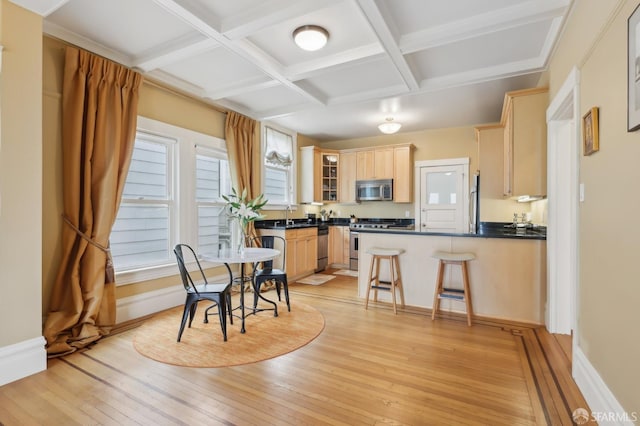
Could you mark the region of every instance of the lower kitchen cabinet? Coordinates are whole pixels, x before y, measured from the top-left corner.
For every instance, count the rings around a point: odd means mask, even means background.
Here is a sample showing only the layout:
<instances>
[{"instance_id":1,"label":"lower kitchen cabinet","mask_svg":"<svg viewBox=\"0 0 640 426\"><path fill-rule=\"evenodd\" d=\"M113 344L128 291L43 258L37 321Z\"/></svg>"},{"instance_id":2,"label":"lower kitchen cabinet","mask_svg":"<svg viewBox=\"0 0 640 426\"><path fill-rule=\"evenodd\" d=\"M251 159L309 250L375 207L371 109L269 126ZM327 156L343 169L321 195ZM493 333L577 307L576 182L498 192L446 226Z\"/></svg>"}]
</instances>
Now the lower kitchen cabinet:
<instances>
[{"instance_id":1,"label":"lower kitchen cabinet","mask_svg":"<svg viewBox=\"0 0 640 426\"><path fill-rule=\"evenodd\" d=\"M274 235L284 237L287 245L286 252L286 268L287 278L290 282L313 273L317 267L318 246L317 228L313 227L306 228L282 230L266 229L258 229L259 235Z\"/></svg>"},{"instance_id":2,"label":"lower kitchen cabinet","mask_svg":"<svg viewBox=\"0 0 640 426\"><path fill-rule=\"evenodd\" d=\"M349 233L350 231L348 226L329 226L329 257L328 262L330 266L344 268L348 267L349 263Z\"/></svg>"}]
</instances>

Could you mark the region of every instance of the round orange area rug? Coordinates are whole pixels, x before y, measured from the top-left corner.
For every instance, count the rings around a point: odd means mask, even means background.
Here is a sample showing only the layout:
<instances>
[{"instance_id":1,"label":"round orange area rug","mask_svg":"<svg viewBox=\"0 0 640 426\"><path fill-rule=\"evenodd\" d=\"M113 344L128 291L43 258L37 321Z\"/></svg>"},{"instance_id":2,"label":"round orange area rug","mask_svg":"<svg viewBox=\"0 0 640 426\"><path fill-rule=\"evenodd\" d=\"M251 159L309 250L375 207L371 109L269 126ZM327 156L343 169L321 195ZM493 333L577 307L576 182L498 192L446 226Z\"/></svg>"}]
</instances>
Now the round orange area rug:
<instances>
[{"instance_id":1,"label":"round orange area rug","mask_svg":"<svg viewBox=\"0 0 640 426\"><path fill-rule=\"evenodd\" d=\"M318 336L324 328L324 318L320 312L313 307L300 303L291 303L291 312L287 312L286 305L278 304L278 317L274 317L271 310L248 316L245 321L246 334L240 333L241 321L234 317L234 325L227 323L227 335L228 341L224 342L217 315L212 315L208 324L203 323L204 311L208 305L206 301L200 303L191 328L185 327L180 343L176 341L183 310L182 306L166 311L148 320L136 330L133 342L135 349L143 356L168 364L192 367L225 367L252 363L276 357L293 351L307 344Z\"/></svg>"}]
</instances>

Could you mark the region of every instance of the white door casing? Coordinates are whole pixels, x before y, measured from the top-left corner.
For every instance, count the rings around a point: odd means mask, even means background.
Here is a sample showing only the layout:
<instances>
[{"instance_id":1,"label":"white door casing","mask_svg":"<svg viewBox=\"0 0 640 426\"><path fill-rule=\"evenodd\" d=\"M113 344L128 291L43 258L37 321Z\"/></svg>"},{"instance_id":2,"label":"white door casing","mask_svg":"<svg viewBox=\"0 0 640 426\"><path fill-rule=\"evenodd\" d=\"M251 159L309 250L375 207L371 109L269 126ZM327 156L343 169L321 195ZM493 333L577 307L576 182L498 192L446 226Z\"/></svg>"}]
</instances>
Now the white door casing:
<instances>
[{"instance_id":1,"label":"white door casing","mask_svg":"<svg viewBox=\"0 0 640 426\"><path fill-rule=\"evenodd\" d=\"M573 346L577 345L577 328L578 242L578 211L580 136L579 91L579 71L574 67L547 110L547 153L548 211L547 246L547 272L548 284L546 314L546 326L549 332L561 334L573 334Z\"/></svg>"},{"instance_id":2,"label":"white door casing","mask_svg":"<svg viewBox=\"0 0 640 426\"><path fill-rule=\"evenodd\" d=\"M469 229L469 158L459 158L455 159L450 159L415 162L415 175L416 183L415 188L416 210L415 215L417 222L416 229L423 232L464 233Z\"/></svg>"}]
</instances>

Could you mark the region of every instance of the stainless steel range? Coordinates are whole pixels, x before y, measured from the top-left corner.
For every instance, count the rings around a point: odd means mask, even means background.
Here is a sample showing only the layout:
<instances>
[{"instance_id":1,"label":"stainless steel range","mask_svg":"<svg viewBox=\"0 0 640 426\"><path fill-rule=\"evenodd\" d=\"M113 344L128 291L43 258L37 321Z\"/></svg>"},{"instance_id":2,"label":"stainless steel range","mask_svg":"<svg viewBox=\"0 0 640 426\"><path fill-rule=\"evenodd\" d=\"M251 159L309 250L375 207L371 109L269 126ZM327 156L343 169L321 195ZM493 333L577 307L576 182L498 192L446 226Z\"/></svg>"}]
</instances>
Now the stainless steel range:
<instances>
[{"instance_id":1,"label":"stainless steel range","mask_svg":"<svg viewBox=\"0 0 640 426\"><path fill-rule=\"evenodd\" d=\"M359 230L366 229L414 229L414 223L412 219L360 219L356 222L350 224L350 263L349 265L351 270L358 270L358 260Z\"/></svg>"}]
</instances>

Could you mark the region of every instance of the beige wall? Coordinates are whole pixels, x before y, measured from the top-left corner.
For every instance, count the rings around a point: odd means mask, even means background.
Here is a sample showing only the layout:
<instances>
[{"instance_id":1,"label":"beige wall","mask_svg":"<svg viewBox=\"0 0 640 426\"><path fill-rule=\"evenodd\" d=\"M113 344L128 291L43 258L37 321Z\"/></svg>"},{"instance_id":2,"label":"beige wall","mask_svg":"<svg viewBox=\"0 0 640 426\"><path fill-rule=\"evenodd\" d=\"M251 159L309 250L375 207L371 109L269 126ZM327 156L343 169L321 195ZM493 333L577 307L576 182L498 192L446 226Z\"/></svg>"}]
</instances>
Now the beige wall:
<instances>
[{"instance_id":1,"label":"beige wall","mask_svg":"<svg viewBox=\"0 0 640 426\"><path fill-rule=\"evenodd\" d=\"M42 249L42 55L41 46L42 18L24 10L5 0L0 0L0 44L4 47L0 77L0 306L0 348L39 337L42 333L41 299L42 289L42 271L41 267Z\"/></svg>"},{"instance_id":2,"label":"beige wall","mask_svg":"<svg viewBox=\"0 0 640 426\"><path fill-rule=\"evenodd\" d=\"M580 180L585 186L585 201L579 204L579 272L578 295L578 345L626 411L640 412L640 369L638 365L640 349L637 326L640 322L640 289L636 262L639 250L640 228L634 225L634 214L640 210L640 199L637 194L636 182L640 181L640 132L626 132L627 72L627 19L637 5L638 1L585 0L574 3L574 10L558 49L550 64L551 100L574 64L580 71L580 115L585 114L592 106L600 107L600 151L588 157L580 156Z\"/></svg>"}]
</instances>

